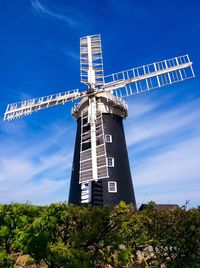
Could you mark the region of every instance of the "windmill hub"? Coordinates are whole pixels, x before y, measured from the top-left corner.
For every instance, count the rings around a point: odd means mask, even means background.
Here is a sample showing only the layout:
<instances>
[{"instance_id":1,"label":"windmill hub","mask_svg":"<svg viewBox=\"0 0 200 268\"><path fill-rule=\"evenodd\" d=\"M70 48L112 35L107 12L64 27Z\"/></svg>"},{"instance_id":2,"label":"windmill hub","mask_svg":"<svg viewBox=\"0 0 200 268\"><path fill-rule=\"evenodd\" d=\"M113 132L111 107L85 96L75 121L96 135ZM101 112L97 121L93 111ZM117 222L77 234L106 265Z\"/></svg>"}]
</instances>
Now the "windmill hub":
<instances>
[{"instance_id":1,"label":"windmill hub","mask_svg":"<svg viewBox=\"0 0 200 268\"><path fill-rule=\"evenodd\" d=\"M33 112L75 100L81 101L72 107L72 115L77 121L77 130L73 162L69 198L69 202L77 204L110 205L113 206L123 200L127 203L132 203L136 205L129 163L125 138L123 124L123 119L127 117L128 113L127 103L123 99L123 98L186 80L195 76L193 71L192 64L188 55L181 56L157 62L105 76L104 74L101 43L101 39L100 35L83 36L80 40L80 58L81 82L87 85L88 90L80 91L77 89L17 103L8 104L3 120L11 120L19 117L28 115Z\"/></svg>"},{"instance_id":2,"label":"windmill hub","mask_svg":"<svg viewBox=\"0 0 200 268\"><path fill-rule=\"evenodd\" d=\"M126 118L128 115L128 106L126 101L121 98L118 97L118 98L109 92L100 93L95 97L96 99L96 108L97 112L100 112L106 114L114 114L119 116L123 118ZM78 104L79 105L75 104L72 108L72 116L76 119L78 119L80 116L81 118L81 112L86 109L88 109L89 103L89 99L88 97L84 97Z\"/></svg>"}]
</instances>

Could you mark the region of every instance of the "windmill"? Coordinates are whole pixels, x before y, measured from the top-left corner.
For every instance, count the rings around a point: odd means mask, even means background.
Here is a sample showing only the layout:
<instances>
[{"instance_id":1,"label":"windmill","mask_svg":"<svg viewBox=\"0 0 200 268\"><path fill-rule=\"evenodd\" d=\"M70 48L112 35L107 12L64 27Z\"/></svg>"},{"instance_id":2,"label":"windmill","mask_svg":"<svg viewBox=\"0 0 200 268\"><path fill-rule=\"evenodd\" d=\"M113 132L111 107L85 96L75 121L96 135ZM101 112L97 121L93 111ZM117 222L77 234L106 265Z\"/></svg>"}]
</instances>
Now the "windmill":
<instances>
[{"instance_id":1,"label":"windmill","mask_svg":"<svg viewBox=\"0 0 200 268\"><path fill-rule=\"evenodd\" d=\"M92 35L80 38L80 62L81 82L85 84L87 89L81 92L77 89L30 100L9 104L4 116L4 120L10 120L31 114L33 112L68 102L76 100L76 104L72 108L72 114L77 122L77 131L75 145L69 196L69 203L81 204L108 205L114 206L121 200L135 205L135 199L128 157L123 126L123 120L128 116L128 109L127 104L123 98L179 82L194 77L192 65L188 55L185 55L157 62L104 76L102 53L101 39L100 35Z\"/></svg>"}]
</instances>

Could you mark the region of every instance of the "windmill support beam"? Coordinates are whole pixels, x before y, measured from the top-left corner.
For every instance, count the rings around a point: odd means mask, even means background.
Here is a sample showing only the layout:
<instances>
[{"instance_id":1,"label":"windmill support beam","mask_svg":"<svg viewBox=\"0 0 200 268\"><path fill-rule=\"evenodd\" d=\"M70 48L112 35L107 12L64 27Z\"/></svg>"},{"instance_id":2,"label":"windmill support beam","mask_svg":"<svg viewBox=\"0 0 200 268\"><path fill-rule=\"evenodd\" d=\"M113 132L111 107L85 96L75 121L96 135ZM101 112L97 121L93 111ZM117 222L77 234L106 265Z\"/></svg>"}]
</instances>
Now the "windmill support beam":
<instances>
[{"instance_id":1,"label":"windmill support beam","mask_svg":"<svg viewBox=\"0 0 200 268\"><path fill-rule=\"evenodd\" d=\"M92 172L93 180L97 180L98 179L97 168L97 156L96 139L96 97L91 97L90 99L89 97L88 115L88 123L90 124L91 136L91 149L92 167Z\"/></svg>"}]
</instances>

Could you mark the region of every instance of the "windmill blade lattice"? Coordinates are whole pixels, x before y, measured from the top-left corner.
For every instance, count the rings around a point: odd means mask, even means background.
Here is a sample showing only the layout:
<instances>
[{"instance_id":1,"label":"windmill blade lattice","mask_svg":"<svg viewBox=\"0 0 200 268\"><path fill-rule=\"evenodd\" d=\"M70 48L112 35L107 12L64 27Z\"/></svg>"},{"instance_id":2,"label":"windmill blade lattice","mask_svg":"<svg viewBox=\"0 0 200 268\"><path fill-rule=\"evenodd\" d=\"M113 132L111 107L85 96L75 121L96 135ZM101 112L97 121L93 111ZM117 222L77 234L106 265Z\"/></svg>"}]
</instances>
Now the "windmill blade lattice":
<instances>
[{"instance_id":1,"label":"windmill blade lattice","mask_svg":"<svg viewBox=\"0 0 200 268\"><path fill-rule=\"evenodd\" d=\"M124 97L136 94L147 91L179 82L186 80L195 76L193 71L192 64L190 60L188 54L183 56L177 57L161 61L146 65L120 72L109 75L104 77L105 81L104 91L113 91L113 94L119 97Z\"/></svg>"},{"instance_id":2,"label":"windmill blade lattice","mask_svg":"<svg viewBox=\"0 0 200 268\"><path fill-rule=\"evenodd\" d=\"M54 106L65 103L71 101L80 97L83 93L84 92L80 93L78 89L73 90L60 93L33 99L20 102L16 103L9 104L4 115L4 121L8 121L13 119L32 114L32 112L36 112L36 111Z\"/></svg>"},{"instance_id":3,"label":"windmill blade lattice","mask_svg":"<svg viewBox=\"0 0 200 268\"><path fill-rule=\"evenodd\" d=\"M98 35L87 36L80 39L80 64L81 78L81 82L86 84L88 85L95 84L96 87L100 86L104 84L104 76L103 63L102 52L101 41L101 37L98 33Z\"/></svg>"}]
</instances>

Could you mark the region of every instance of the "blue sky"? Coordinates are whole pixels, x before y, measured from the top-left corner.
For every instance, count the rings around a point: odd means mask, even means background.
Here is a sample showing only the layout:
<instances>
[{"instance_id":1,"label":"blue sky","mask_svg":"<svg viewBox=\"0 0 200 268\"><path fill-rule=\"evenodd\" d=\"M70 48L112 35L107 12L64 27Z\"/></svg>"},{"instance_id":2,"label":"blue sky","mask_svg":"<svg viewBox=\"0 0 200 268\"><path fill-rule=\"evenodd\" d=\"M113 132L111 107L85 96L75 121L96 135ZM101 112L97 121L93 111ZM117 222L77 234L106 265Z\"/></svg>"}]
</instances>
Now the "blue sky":
<instances>
[{"instance_id":1,"label":"blue sky","mask_svg":"<svg viewBox=\"0 0 200 268\"><path fill-rule=\"evenodd\" d=\"M194 65L196 78L188 81L128 98L129 112L129 117L124 123L137 204L145 203L152 200L158 203L175 203L183 205L188 199L190 207L200 205L200 91L199 58L200 36L200 2L196 0L187 1L137 0L128 1L116 0L92 1L65 1L28 0L24 1L0 1L0 30L1 36L0 49L1 53L0 68L0 87L1 95L0 116L0 203L21 202L28 200L35 204L48 204L52 202L64 201L68 199L68 195L72 161L76 127L76 123L71 117L71 103L41 111L30 116L9 122L2 122L3 116L7 104L25 99L43 96L77 88L84 89L84 85L80 85L79 54L79 38L86 35L101 33L102 38L104 67L105 74L108 74L164 59L189 53Z\"/></svg>"}]
</instances>

